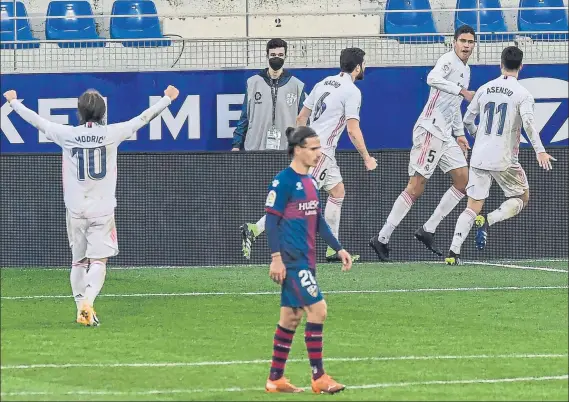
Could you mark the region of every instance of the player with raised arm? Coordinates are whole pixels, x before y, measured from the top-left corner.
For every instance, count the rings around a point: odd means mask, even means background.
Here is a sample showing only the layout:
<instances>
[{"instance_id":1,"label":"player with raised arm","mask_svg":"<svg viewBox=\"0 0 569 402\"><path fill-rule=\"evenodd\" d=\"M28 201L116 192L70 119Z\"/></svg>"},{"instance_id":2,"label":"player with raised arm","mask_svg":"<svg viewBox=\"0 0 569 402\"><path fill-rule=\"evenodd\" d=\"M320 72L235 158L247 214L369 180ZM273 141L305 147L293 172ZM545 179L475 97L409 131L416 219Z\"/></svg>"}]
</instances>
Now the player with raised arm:
<instances>
[{"instance_id":1,"label":"player with raised arm","mask_svg":"<svg viewBox=\"0 0 569 402\"><path fill-rule=\"evenodd\" d=\"M114 214L116 203L115 193L117 178L117 149L121 142L130 137L164 110L177 98L179 91L174 86L169 86L164 92L165 96L141 114L127 122L106 125L106 105L102 96L95 90L87 90L78 99L79 126L75 127L50 122L26 107L18 100L16 91L10 90L4 93L6 99L14 110L26 121L44 133L46 137L61 147L62 151L64 201L66 208L68 238L72 254L72 264L70 276L71 287L77 308L77 322L87 326L96 326L100 324L92 305L104 285L107 258L118 255L118 245Z\"/></svg>"},{"instance_id":2,"label":"player with raised arm","mask_svg":"<svg viewBox=\"0 0 569 402\"><path fill-rule=\"evenodd\" d=\"M336 251L343 264L342 271L350 270L352 262L351 257L342 247L332 232L321 213L317 188L315 180L309 173L310 168L316 166L320 158L320 140L314 129L307 127L295 128L287 128L288 152L293 159L289 167L277 174L270 185L266 203L266 224L269 247L272 257L269 273L272 280L281 285L281 301L280 318L274 337L272 363L266 385L266 392L302 392L304 389L293 386L283 374L295 332L306 312L305 340L312 373L312 389L314 393L324 393L333 394L343 390L345 386L336 382L324 371L322 359L323 333L323 326L327 313L327 306L316 280L316 237L317 233Z\"/></svg>"},{"instance_id":3,"label":"player with raised arm","mask_svg":"<svg viewBox=\"0 0 569 402\"><path fill-rule=\"evenodd\" d=\"M475 138L470 164L469 182L466 189L468 197L467 207L458 218L449 254L445 261L450 265L462 265L460 254L462 245L475 221L478 228L475 240L478 250L485 249L489 227L497 223L518 215L527 204L529 199L529 188L526 175L518 160L522 125L535 151L539 166L547 170L552 169L551 162L556 160L546 152L535 125L534 108L534 99L527 89L518 82L518 74L522 67L523 51L513 45L503 50L501 58L501 76L487 83L479 88L464 117L464 125ZM488 196L493 179L498 183L507 199L497 210L490 212L487 216L479 215L485 200ZM480 114L479 127L474 124L475 118Z\"/></svg>"},{"instance_id":4,"label":"player with raised arm","mask_svg":"<svg viewBox=\"0 0 569 402\"><path fill-rule=\"evenodd\" d=\"M415 231L415 237L434 253L440 256L444 255L435 244L434 236L436 229L442 220L455 208L465 195L465 188L468 181L468 171L466 157L469 147L468 141L465 136L460 107L463 99L471 102L474 92L467 89L470 81L470 69L467 63L475 45L475 32L471 26L463 25L455 31L453 49L439 58L435 66L428 75L427 82L431 88L429 98L413 129L413 146L410 153L409 172L410 179L405 189L396 200L384 225L377 236L373 237L369 243L381 261L390 261L388 242L393 232L407 214L417 199L423 194L427 181L432 175L437 166L452 177L453 185L446 191L432 215L424 225Z\"/></svg>"},{"instance_id":5,"label":"player with raised arm","mask_svg":"<svg viewBox=\"0 0 569 402\"><path fill-rule=\"evenodd\" d=\"M364 58L365 52L358 48L347 48L341 51L340 60L340 73L326 78L315 85L297 118L297 126L306 126L310 117L310 127L314 129L319 136L322 146L322 156L317 165L309 171L316 180L318 189L323 188L328 194L324 215L327 222L336 238L338 238L342 205L345 197L345 190L340 170L336 162L335 153L340 137L346 126L351 141L362 157L366 170L374 170L377 166L377 160L370 156L366 147L360 125L361 92L354 82L364 78L365 64ZM250 247L255 238L260 232L251 224L244 225L243 240L244 250L250 251ZM326 259L331 262L341 260L332 248L328 247L326 253ZM354 254L354 262L360 257Z\"/></svg>"}]
</instances>

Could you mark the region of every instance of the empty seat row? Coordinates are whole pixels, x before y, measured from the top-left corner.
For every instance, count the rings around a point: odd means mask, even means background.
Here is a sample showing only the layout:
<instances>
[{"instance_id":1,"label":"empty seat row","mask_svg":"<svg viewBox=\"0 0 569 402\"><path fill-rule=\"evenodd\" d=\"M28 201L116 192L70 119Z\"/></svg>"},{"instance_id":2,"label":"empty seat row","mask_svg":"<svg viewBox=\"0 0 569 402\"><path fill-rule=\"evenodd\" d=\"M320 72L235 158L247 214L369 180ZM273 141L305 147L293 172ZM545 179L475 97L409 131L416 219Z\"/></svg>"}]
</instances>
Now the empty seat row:
<instances>
[{"instance_id":1,"label":"empty seat row","mask_svg":"<svg viewBox=\"0 0 569 402\"><path fill-rule=\"evenodd\" d=\"M46 39L56 41L60 47L98 47L105 46L105 41L98 35L91 6L88 0L59 0L48 3L47 17L65 17L63 18L47 18L45 26ZM172 43L162 35L155 5L152 0L116 0L113 4L111 22L110 27L110 39L130 39L133 41L122 41L123 46L167 46ZM384 14L385 33L393 35L395 39L405 42L444 42L444 37L437 32L431 10L429 0L387 0L386 10L403 12L388 12ZM567 40L568 23L566 11L562 9L552 10L547 7L563 7L563 0L520 0L519 7L534 7L539 9L518 11L518 31L523 32L535 32L528 35L535 40ZM14 14L14 2L0 2L1 22L1 41L13 41L16 33L18 41L37 41L31 31L26 10L23 2L17 2ZM490 40L509 41L513 39L513 35L509 33L501 10L480 10L479 15L481 35L478 40L485 41ZM455 27L466 24L476 27L478 21L477 0L457 0L457 7L460 11L455 12ZM479 0L480 8L501 8L500 0ZM39 43L18 43L17 48L39 47ZM1 43L1 48L13 48L14 44ZM545 31L561 32L553 34L534 33ZM133 39L157 39L141 42ZM82 42L82 40L98 40L98 42ZM25 19L13 20L14 15ZM410 36L410 34L424 34L421 36Z\"/></svg>"},{"instance_id":2,"label":"empty seat row","mask_svg":"<svg viewBox=\"0 0 569 402\"><path fill-rule=\"evenodd\" d=\"M89 1L83 0L71 0L67 1L53 1L48 4L47 17L65 17L63 18L47 18L45 26L46 39L56 41L60 47L104 47L105 43L97 32L93 12ZM132 39L132 41L122 41L123 46L169 46L171 42L162 35L155 5L152 0L118 0L113 3L112 14L110 25L110 39ZM1 20L1 41L13 41L16 36L18 41L36 41L39 40L32 35L25 6L22 2L16 2L16 13L14 13L13 2L0 2ZM18 43L17 48L31 48L38 47L40 43ZM14 48L14 44L1 43L1 49ZM160 40L137 41L133 39L158 39ZM16 20L12 19L14 15L26 18ZM100 41L85 41L81 40L102 40ZM127 17L117 17L125 14ZM154 16L144 17L149 14Z\"/></svg>"},{"instance_id":3,"label":"empty seat row","mask_svg":"<svg viewBox=\"0 0 569 402\"><path fill-rule=\"evenodd\" d=\"M411 34L437 33L430 5L429 0L387 0L386 10L393 11L407 11L402 13L392 12L385 13L384 19L385 33L395 35L398 40L406 42L444 42L444 37L440 35L416 36L404 36ZM530 33L528 36L535 40L567 40L568 22L566 10L560 9L550 9L546 7L564 7L563 0L520 0L519 8L527 8L532 7L541 9L531 10L518 10L518 32L538 32L551 31L562 33L548 34ZM513 39L513 35L509 34L502 10L482 10L479 12L480 18L480 32L484 32L478 38L482 41L509 41ZM461 11L455 11L455 28L465 24L476 28L478 23L477 0L457 0L456 8ZM500 0L479 0L479 8L501 8ZM417 10L430 10L422 12L412 12Z\"/></svg>"}]
</instances>

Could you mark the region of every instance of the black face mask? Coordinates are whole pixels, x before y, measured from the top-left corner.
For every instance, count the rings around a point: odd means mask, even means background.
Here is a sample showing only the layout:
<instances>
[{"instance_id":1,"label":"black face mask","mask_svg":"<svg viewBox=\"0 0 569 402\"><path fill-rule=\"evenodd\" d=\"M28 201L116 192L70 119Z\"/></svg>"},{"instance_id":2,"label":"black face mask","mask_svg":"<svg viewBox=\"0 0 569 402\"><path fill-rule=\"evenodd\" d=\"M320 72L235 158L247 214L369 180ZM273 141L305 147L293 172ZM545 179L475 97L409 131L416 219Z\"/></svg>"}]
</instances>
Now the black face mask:
<instances>
[{"instance_id":1,"label":"black face mask","mask_svg":"<svg viewBox=\"0 0 569 402\"><path fill-rule=\"evenodd\" d=\"M279 57L273 57L269 59L269 64L270 68L274 71L278 71L279 70L283 67L284 63L284 59Z\"/></svg>"}]
</instances>

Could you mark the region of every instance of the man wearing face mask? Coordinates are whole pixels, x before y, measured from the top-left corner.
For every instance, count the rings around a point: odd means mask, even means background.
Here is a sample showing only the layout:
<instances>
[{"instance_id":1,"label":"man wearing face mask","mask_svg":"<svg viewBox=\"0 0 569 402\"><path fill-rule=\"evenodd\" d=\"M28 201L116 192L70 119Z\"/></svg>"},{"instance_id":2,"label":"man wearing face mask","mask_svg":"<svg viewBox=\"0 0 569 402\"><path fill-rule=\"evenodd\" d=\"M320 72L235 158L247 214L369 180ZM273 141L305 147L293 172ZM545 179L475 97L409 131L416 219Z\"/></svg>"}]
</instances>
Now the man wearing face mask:
<instances>
[{"instance_id":1,"label":"man wearing face mask","mask_svg":"<svg viewBox=\"0 0 569 402\"><path fill-rule=\"evenodd\" d=\"M295 121L305 99L304 83L283 68L287 53L287 42L281 39L272 39L267 43L266 50L269 67L247 80L247 88L243 104L241 117L234 132L232 151L244 150L248 151L283 150L287 149L287 140L284 134L288 126L296 126Z\"/></svg>"}]
</instances>

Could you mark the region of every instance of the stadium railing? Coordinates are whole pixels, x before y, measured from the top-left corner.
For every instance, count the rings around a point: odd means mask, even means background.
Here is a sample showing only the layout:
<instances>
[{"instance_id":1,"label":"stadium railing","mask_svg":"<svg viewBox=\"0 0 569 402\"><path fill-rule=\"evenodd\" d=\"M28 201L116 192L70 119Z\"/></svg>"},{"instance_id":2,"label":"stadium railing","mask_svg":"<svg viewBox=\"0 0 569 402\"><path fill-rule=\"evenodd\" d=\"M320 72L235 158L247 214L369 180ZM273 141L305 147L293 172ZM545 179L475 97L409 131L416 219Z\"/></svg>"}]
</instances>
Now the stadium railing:
<instances>
[{"instance_id":1,"label":"stadium railing","mask_svg":"<svg viewBox=\"0 0 569 402\"><path fill-rule=\"evenodd\" d=\"M171 46L157 47L148 46L149 42L155 42L157 38L131 39L135 47L122 47L123 39L109 39L108 30L110 18L127 18L132 16L124 15L95 14L99 34L105 38L99 40L55 41L44 40L26 41L25 44L40 43L40 47L33 49L0 49L0 66L3 73L68 72L77 71L137 71L148 70L157 71L218 69L223 68L258 68L266 66L265 45L269 38L264 28L253 29L256 19L284 20L286 16L293 18L307 18L364 17L373 23L368 27L360 30L357 23L344 35L317 34L309 35L301 29L282 31L289 33L281 35L289 42L288 67L337 67L339 50L348 46L357 46L366 50L368 66L423 65L433 65L439 56L452 47L454 14L458 9L413 10L413 12L432 12L440 20L448 21L445 31L435 34L444 36L444 43L428 42L434 33L418 34L405 34L405 40L397 40L402 34L384 34L383 15L392 12L409 12L400 10L385 10L324 13L267 13L193 14L185 13L173 15L166 14L146 15L141 18L158 16L164 26L175 21L183 21L186 26L192 25L192 21L231 18L244 18L243 30L231 31L217 30L231 36L211 38L193 36L175 33L177 25L172 25L174 32L162 29L171 42ZM501 50L507 45L516 44L524 50L526 63L567 63L569 56L567 40L559 40L560 31L520 32L513 30L505 33L485 33L485 40L479 42L471 59L470 64L495 64L499 62ZM47 18L66 18L59 16L43 16L31 15L27 17L15 17L8 20L29 18L36 37L41 37L41 26ZM524 8L500 8L509 22L521 10L534 10L530 7ZM104 47L85 47L85 42L106 42ZM2 45L19 44L16 31L16 41L2 41ZM56 44L67 41L70 47L62 48ZM531 38L536 34L540 34L539 41ZM477 12L497 9L479 8ZM76 16L76 18L94 18L91 16Z\"/></svg>"}]
</instances>

